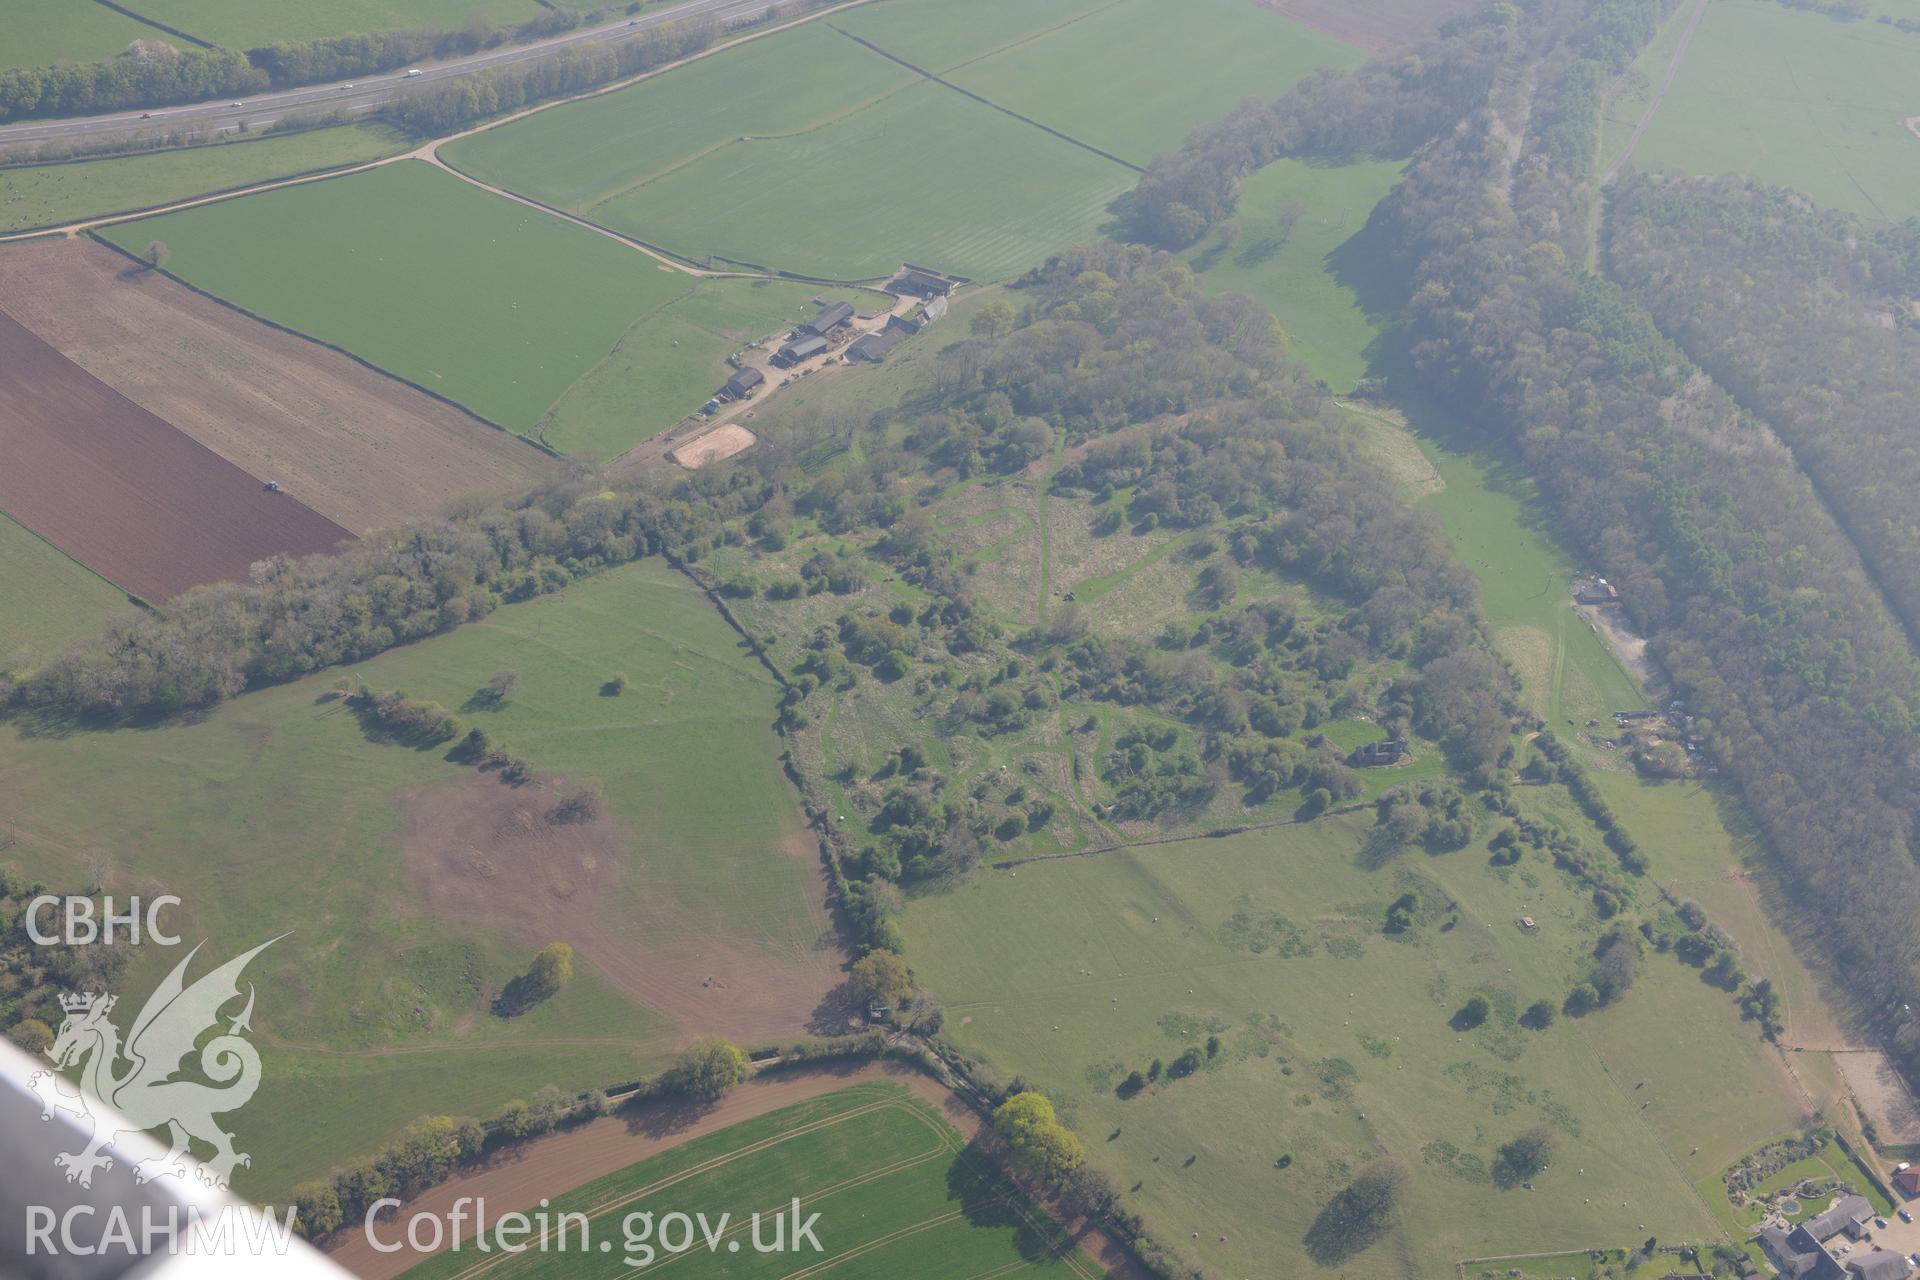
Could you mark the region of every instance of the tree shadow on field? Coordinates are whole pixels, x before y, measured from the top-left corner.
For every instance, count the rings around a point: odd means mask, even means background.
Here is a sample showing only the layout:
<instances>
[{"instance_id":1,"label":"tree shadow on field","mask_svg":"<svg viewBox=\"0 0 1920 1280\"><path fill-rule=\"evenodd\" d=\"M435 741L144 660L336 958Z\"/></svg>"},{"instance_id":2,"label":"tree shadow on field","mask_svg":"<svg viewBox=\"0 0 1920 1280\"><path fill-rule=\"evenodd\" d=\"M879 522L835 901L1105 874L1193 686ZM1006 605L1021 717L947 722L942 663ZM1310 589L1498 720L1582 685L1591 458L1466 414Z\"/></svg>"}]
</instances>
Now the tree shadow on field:
<instances>
[{"instance_id":1,"label":"tree shadow on field","mask_svg":"<svg viewBox=\"0 0 1920 1280\"><path fill-rule=\"evenodd\" d=\"M23 739L64 740L77 734L121 730L150 730L194 726L209 719L211 708L187 707L142 713L123 717L106 714L77 714L49 708L18 708L0 711L0 722L11 724Z\"/></svg>"},{"instance_id":2,"label":"tree shadow on field","mask_svg":"<svg viewBox=\"0 0 1920 1280\"><path fill-rule=\"evenodd\" d=\"M1023 1260L1034 1264L1054 1256L1071 1246L1064 1233L1034 1225L1038 1222L1052 1223L1038 1211L1022 1213L1024 1193L998 1166L992 1154L977 1140L959 1153L946 1170L947 1199L958 1204L965 1220L974 1227L1014 1228L1014 1245Z\"/></svg>"},{"instance_id":3,"label":"tree shadow on field","mask_svg":"<svg viewBox=\"0 0 1920 1280\"><path fill-rule=\"evenodd\" d=\"M662 1139L684 1131L691 1127L715 1109L718 1100L683 1095L649 1101L625 1113L626 1128L630 1134L655 1139Z\"/></svg>"},{"instance_id":4,"label":"tree shadow on field","mask_svg":"<svg viewBox=\"0 0 1920 1280\"><path fill-rule=\"evenodd\" d=\"M529 975L521 973L507 982L491 1005L491 1011L495 1016L505 1019L514 1018L530 1010L544 1000L550 993L542 991Z\"/></svg>"},{"instance_id":5,"label":"tree shadow on field","mask_svg":"<svg viewBox=\"0 0 1920 1280\"><path fill-rule=\"evenodd\" d=\"M852 1028L864 1027L864 1010L852 993L850 983L843 982L830 990L813 1009L805 1025L808 1035L821 1036L845 1035Z\"/></svg>"},{"instance_id":6,"label":"tree shadow on field","mask_svg":"<svg viewBox=\"0 0 1920 1280\"><path fill-rule=\"evenodd\" d=\"M1386 1233L1385 1225L1377 1223L1355 1223L1350 1220L1351 1208L1345 1201L1349 1192L1343 1191L1318 1214L1302 1240L1305 1252L1318 1265L1329 1268L1339 1266L1375 1244Z\"/></svg>"},{"instance_id":7,"label":"tree shadow on field","mask_svg":"<svg viewBox=\"0 0 1920 1280\"><path fill-rule=\"evenodd\" d=\"M1385 826L1376 826L1369 832L1355 856L1354 863L1360 869L1366 871L1378 871L1392 863L1401 853L1405 846L1402 840Z\"/></svg>"}]
</instances>

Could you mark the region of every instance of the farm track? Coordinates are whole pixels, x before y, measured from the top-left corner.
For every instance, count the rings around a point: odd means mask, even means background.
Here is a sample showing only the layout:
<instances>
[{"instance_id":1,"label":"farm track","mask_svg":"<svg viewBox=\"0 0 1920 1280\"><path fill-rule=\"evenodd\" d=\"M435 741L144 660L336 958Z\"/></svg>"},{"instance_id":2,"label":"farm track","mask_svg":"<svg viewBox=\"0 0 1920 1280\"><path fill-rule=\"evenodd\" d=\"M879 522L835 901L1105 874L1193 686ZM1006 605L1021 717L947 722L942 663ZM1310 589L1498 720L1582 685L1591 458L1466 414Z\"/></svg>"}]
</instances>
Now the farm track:
<instances>
[{"instance_id":1,"label":"farm track","mask_svg":"<svg viewBox=\"0 0 1920 1280\"><path fill-rule=\"evenodd\" d=\"M1118 8L1126 0L1112 0L1106 4L1097 6L1051 26L1042 28L942 69L941 75L949 75L1049 38L1078 24Z\"/></svg>"},{"instance_id":2,"label":"farm track","mask_svg":"<svg viewBox=\"0 0 1920 1280\"><path fill-rule=\"evenodd\" d=\"M0 509L103 577L145 600L160 601L212 579L246 581L252 563L275 555L329 552L353 535L288 495L265 492L263 483L82 369L11 316L0 311L0 451L8 460L0 470Z\"/></svg>"},{"instance_id":3,"label":"farm track","mask_svg":"<svg viewBox=\"0 0 1920 1280\"><path fill-rule=\"evenodd\" d=\"M1710 0L1696 0L1695 8L1658 89L1637 123L1625 149L1605 170L1600 180L1602 186L1610 184L1634 154L1673 85Z\"/></svg>"}]
</instances>

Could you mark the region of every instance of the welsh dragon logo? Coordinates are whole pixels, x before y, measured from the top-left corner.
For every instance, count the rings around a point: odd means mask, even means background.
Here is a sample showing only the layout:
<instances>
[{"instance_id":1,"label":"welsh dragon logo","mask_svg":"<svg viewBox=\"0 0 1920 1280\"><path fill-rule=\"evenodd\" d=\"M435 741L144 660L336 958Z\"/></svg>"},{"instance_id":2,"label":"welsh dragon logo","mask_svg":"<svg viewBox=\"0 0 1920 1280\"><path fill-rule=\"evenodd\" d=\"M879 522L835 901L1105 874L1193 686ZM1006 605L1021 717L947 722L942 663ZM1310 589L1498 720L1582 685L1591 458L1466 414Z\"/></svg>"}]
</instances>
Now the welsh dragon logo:
<instances>
[{"instance_id":1,"label":"welsh dragon logo","mask_svg":"<svg viewBox=\"0 0 1920 1280\"><path fill-rule=\"evenodd\" d=\"M251 1164L213 1117L242 1108L258 1089L261 1068L258 1052L241 1034L250 1029L255 993L247 987L245 1008L198 1051L199 1069L211 1084L181 1076L182 1063L206 1031L217 1029L221 1009L241 995L237 980L248 962L277 939L273 938L187 985L184 976L198 946L160 983L131 1026L124 1046L110 1017L117 997L91 992L61 996L65 1017L48 1055L61 1071L85 1061L76 1095L68 1092L65 1077L52 1070L35 1072L30 1085L41 1100L43 1121L57 1109L92 1120L91 1138L80 1150L53 1157L70 1182L90 1188L94 1171L113 1168L105 1149L121 1134L167 1128L171 1149L163 1156L141 1161L134 1169L136 1183L186 1174L189 1143L195 1139L213 1148L216 1155L197 1171L200 1179L226 1189L237 1166Z\"/></svg>"}]
</instances>

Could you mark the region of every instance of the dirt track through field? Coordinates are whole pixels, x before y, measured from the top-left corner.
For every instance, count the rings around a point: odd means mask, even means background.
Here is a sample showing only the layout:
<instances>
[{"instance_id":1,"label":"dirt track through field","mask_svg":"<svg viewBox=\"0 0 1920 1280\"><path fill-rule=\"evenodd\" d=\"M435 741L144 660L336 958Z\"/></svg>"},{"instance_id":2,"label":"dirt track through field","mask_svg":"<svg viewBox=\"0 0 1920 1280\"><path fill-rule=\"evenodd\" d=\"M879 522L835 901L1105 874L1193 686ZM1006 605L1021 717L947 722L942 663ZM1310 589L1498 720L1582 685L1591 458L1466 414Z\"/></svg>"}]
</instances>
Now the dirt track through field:
<instances>
[{"instance_id":1,"label":"dirt track through field","mask_svg":"<svg viewBox=\"0 0 1920 1280\"><path fill-rule=\"evenodd\" d=\"M560 464L525 442L325 346L260 323L157 273L141 270L124 255L86 238L0 246L0 297L11 314L74 363L251 475L279 480L287 493L356 534L431 514L456 499L516 493L560 472Z\"/></svg>"},{"instance_id":2,"label":"dirt track through field","mask_svg":"<svg viewBox=\"0 0 1920 1280\"><path fill-rule=\"evenodd\" d=\"M351 537L348 531L284 494L267 493L262 483L95 378L4 312L0 314L0 509L115 584L148 600L162 601L192 586L219 579L246 580L251 563L275 555L326 552Z\"/></svg>"},{"instance_id":3,"label":"dirt track through field","mask_svg":"<svg viewBox=\"0 0 1920 1280\"><path fill-rule=\"evenodd\" d=\"M701 1110L683 1101L654 1103L535 1140L495 1157L482 1167L423 1193L396 1211L400 1222L422 1212L445 1221L455 1202L464 1197L485 1198L490 1217L532 1206L708 1134L867 1081L890 1081L935 1106L966 1141L982 1130L981 1118L946 1088L917 1069L893 1062L851 1061L773 1069L730 1092L716 1104ZM409 1251L391 1254L374 1251L364 1232L350 1225L327 1248L332 1261L364 1280L391 1280L429 1255ZM1077 1242L1118 1280L1145 1280L1144 1276L1104 1235L1082 1228L1075 1231ZM391 1238L397 1231L390 1225L383 1234Z\"/></svg>"},{"instance_id":4,"label":"dirt track through field","mask_svg":"<svg viewBox=\"0 0 1920 1280\"><path fill-rule=\"evenodd\" d=\"M1608 167L1601 178L1601 185L1609 184L1629 161L1639 145L1675 81L1684 58L1707 8L1708 0L1698 0L1660 85L1637 123L1626 148Z\"/></svg>"}]
</instances>

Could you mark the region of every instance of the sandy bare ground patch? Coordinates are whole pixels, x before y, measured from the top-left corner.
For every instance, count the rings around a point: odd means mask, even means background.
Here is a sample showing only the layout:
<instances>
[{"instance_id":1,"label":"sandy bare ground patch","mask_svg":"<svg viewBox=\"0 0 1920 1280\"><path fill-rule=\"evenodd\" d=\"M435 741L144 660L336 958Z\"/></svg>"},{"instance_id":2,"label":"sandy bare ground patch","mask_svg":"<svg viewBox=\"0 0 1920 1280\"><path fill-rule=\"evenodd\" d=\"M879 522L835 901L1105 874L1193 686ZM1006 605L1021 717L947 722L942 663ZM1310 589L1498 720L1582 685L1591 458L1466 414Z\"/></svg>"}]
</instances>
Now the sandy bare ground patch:
<instances>
[{"instance_id":1,"label":"sandy bare ground patch","mask_svg":"<svg viewBox=\"0 0 1920 1280\"><path fill-rule=\"evenodd\" d=\"M1633 629L1630 622L1617 606L1610 607L1575 605L1575 612L1598 633L1617 659L1642 688L1655 692L1665 688L1665 681L1648 652L1648 641Z\"/></svg>"},{"instance_id":2,"label":"sandy bare ground patch","mask_svg":"<svg viewBox=\"0 0 1920 1280\"><path fill-rule=\"evenodd\" d=\"M1481 9L1480 0L1253 0L1257 4L1280 13L1302 25L1346 41L1374 53L1391 52L1410 47L1431 34L1447 19Z\"/></svg>"},{"instance_id":3,"label":"sandy bare ground patch","mask_svg":"<svg viewBox=\"0 0 1920 1280\"><path fill-rule=\"evenodd\" d=\"M979 1117L949 1090L917 1069L899 1063L870 1061L814 1064L792 1069L774 1068L734 1090L708 1109L695 1110L683 1102L661 1102L595 1121L570 1131L545 1136L495 1157L483 1166L421 1194L395 1212L401 1221L423 1213L443 1220L461 1197L485 1198L490 1216L528 1207L708 1134L867 1081L883 1080L899 1084L934 1106L969 1141L983 1128ZM363 1231L347 1229L330 1242L327 1251L334 1262L364 1280L390 1280L429 1255L408 1251L390 1254L374 1251ZM1117 1280L1144 1280L1144 1274L1102 1235L1081 1228L1075 1238Z\"/></svg>"},{"instance_id":4,"label":"sandy bare ground patch","mask_svg":"<svg viewBox=\"0 0 1920 1280\"><path fill-rule=\"evenodd\" d=\"M1833 1057L1861 1109L1877 1130L1881 1141L1893 1144L1920 1143L1920 1100L1915 1099L1886 1055L1877 1049L1834 1053Z\"/></svg>"},{"instance_id":5,"label":"sandy bare ground patch","mask_svg":"<svg viewBox=\"0 0 1920 1280\"><path fill-rule=\"evenodd\" d=\"M556 823L549 816L568 785L510 787L490 774L476 773L402 795L404 861L417 906L439 917L503 932L530 952L557 940L573 945L580 961L634 1001L674 1021L677 1041L714 1033L748 1045L803 1035L841 976L838 948L728 934L699 926L672 899L670 866L663 866L643 844L604 815L586 823ZM818 909L819 937L829 930L823 907ZM798 834L793 853L804 852L804 833Z\"/></svg>"},{"instance_id":6,"label":"sandy bare ground patch","mask_svg":"<svg viewBox=\"0 0 1920 1280\"><path fill-rule=\"evenodd\" d=\"M286 492L356 534L432 513L458 497L513 493L558 472L557 461L456 409L316 343L273 329L155 273L134 270L126 257L89 239L59 239L0 246L0 296L10 314L87 372L246 472L280 481Z\"/></svg>"},{"instance_id":7,"label":"sandy bare ground patch","mask_svg":"<svg viewBox=\"0 0 1920 1280\"><path fill-rule=\"evenodd\" d=\"M670 458L685 469L696 469L708 463L734 456L755 444L758 439L751 431L735 423L723 423L715 429L699 436L675 449Z\"/></svg>"}]
</instances>

